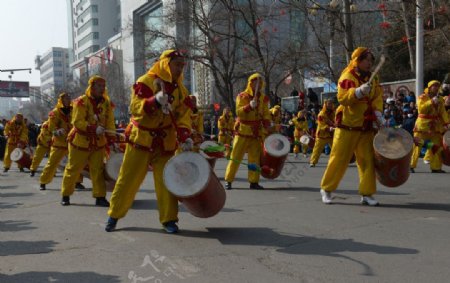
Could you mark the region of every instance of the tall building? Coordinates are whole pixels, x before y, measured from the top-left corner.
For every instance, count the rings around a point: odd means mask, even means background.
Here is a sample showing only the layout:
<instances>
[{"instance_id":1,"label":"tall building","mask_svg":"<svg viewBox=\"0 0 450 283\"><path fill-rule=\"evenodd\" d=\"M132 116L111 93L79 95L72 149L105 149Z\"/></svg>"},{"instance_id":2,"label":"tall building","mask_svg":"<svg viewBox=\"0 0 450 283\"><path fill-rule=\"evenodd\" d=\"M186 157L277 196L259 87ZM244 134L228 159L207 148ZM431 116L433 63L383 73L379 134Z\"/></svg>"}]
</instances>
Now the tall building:
<instances>
[{"instance_id":1,"label":"tall building","mask_svg":"<svg viewBox=\"0 0 450 283\"><path fill-rule=\"evenodd\" d=\"M67 0L70 11L69 16L70 23L69 28L69 34L70 48L73 49L73 58L74 62L84 60L84 57L99 50L107 45L110 38L120 32L121 26L121 17L120 13L121 9L120 0Z\"/></svg>"},{"instance_id":2,"label":"tall building","mask_svg":"<svg viewBox=\"0 0 450 283\"><path fill-rule=\"evenodd\" d=\"M41 99L47 102L55 102L56 96L67 87L67 85L70 75L68 49L59 47L53 47L48 51L41 56L36 56L36 69L40 70L41 86Z\"/></svg>"}]
</instances>

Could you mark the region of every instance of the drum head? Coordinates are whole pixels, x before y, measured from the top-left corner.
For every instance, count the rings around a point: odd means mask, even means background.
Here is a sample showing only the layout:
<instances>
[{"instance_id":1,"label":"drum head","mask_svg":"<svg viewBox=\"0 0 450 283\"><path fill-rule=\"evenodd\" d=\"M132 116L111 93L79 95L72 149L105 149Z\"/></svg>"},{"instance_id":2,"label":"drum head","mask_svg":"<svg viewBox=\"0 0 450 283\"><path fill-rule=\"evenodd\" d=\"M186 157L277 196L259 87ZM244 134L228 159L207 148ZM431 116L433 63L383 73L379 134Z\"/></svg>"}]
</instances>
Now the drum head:
<instances>
[{"instance_id":1,"label":"drum head","mask_svg":"<svg viewBox=\"0 0 450 283\"><path fill-rule=\"evenodd\" d=\"M300 143L307 145L309 145L310 140L309 136L305 135L304 135L300 137Z\"/></svg>"},{"instance_id":2,"label":"drum head","mask_svg":"<svg viewBox=\"0 0 450 283\"><path fill-rule=\"evenodd\" d=\"M410 153L414 145L413 138L406 130L399 128L382 128L376 135L373 142L374 149L377 153L386 158L391 159L398 159L402 158Z\"/></svg>"},{"instance_id":3,"label":"drum head","mask_svg":"<svg viewBox=\"0 0 450 283\"><path fill-rule=\"evenodd\" d=\"M15 162L20 160L22 158L23 154L23 153L22 149L18 148L16 148L11 152L10 157L10 159Z\"/></svg>"},{"instance_id":4,"label":"drum head","mask_svg":"<svg viewBox=\"0 0 450 283\"><path fill-rule=\"evenodd\" d=\"M450 147L450 130L449 130L445 132L443 136L443 143L447 148Z\"/></svg>"},{"instance_id":5,"label":"drum head","mask_svg":"<svg viewBox=\"0 0 450 283\"><path fill-rule=\"evenodd\" d=\"M163 174L163 180L168 190L177 197L184 198L193 196L201 192L209 182L210 174L210 168L209 164L203 156L198 153L192 152L183 152L173 157L166 163Z\"/></svg>"},{"instance_id":6,"label":"drum head","mask_svg":"<svg viewBox=\"0 0 450 283\"><path fill-rule=\"evenodd\" d=\"M115 152L111 151L110 158L107 160L105 168L106 172L110 178L116 181L117 181L120 170L123 160L123 158L124 154L120 152Z\"/></svg>"},{"instance_id":7,"label":"drum head","mask_svg":"<svg viewBox=\"0 0 450 283\"><path fill-rule=\"evenodd\" d=\"M264 141L264 147L267 153L269 153L271 156L278 157L284 156L288 154L290 150L290 144L288 138L280 134L272 134L267 137Z\"/></svg>"},{"instance_id":8,"label":"drum head","mask_svg":"<svg viewBox=\"0 0 450 283\"><path fill-rule=\"evenodd\" d=\"M199 149L200 147L200 151L199 153L205 158L212 158L202 150L205 150L203 149L210 147L215 147L219 145L216 142L212 141L204 141L204 142L200 144Z\"/></svg>"}]
</instances>

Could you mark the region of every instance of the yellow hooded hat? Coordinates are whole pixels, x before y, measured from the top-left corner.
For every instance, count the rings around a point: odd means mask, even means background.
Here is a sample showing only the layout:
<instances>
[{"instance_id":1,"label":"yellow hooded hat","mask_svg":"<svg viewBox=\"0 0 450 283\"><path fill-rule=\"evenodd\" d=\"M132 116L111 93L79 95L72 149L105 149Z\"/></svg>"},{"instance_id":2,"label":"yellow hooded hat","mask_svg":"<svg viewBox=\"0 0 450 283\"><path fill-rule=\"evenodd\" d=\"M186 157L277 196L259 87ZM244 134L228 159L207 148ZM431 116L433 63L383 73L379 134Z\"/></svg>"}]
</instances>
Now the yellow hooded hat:
<instances>
[{"instance_id":1,"label":"yellow hooded hat","mask_svg":"<svg viewBox=\"0 0 450 283\"><path fill-rule=\"evenodd\" d=\"M361 59L361 57L367 53L373 54L372 53L368 48L364 47L357 47L353 52L351 58L351 59L348 65L344 70L343 72L347 72L356 68L358 64L358 63Z\"/></svg>"},{"instance_id":2,"label":"yellow hooded hat","mask_svg":"<svg viewBox=\"0 0 450 283\"><path fill-rule=\"evenodd\" d=\"M440 86L440 82L436 80L431 80L433 81L428 82L427 87L424 91L424 93L428 94L429 92L429 88L434 85L437 84L439 86Z\"/></svg>"},{"instance_id":3,"label":"yellow hooded hat","mask_svg":"<svg viewBox=\"0 0 450 283\"><path fill-rule=\"evenodd\" d=\"M269 110L271 114L275 116L276 115L280 114L281 113L280 109L282 108L278 105L276 105Z\"/></svg>"},{"instance_id":4,"label":"yellow hooded hat","mask_svg":"<svg viewBox=\"0 0 450 283\"><path fill-rule=\"evenodd\" d=\"M252 87L251 89L251 84L253 80L259 79L259 91L262 95L263 94L262 90L264 89L264 85L265 85L261 75L258 73L253 73L248 79L247 86L244 92L245 92L251 95L251 96L255 95L253 93Z\"/></svg>"},{"instance_id":5,"label":"yellow hooded hat","mask_svg":"<svg viewBox=\"0 0 450 283\"><path fill-rule=\"evenodd\" d=\"M58 108L64 108L63 101L62 103L62 99L64 96L68 96L70 99L70 95L68 93L64 92L63 92L59 95L56 107L56 108L60 109Z\"/></svg>"},{"instance_id":6,"label":"yellow hooded hat","mask_svg":"<svg viewBox=\"0 0 450 283\"><path fill-rule=\"evenodd\" d=\"M185 57L182 52L177 50L170 49L165 51L160 55L160 56L159 60L152 66L148 72L149 75L157 76L158 77L165 81L169 82L173 82L172 76L169 65L171 59L176 58L183 58ZM185 77L181 73L177 80L177 83L180 84L183 82L183 78Z\"/></svg>"},{"instance_id":7,"label":"yellow hooded hat","mask_svg":"<svg viewBox=\"0 0 450 283\"><path fill-rule=\"evenodd\" d=\"M91 77L88 82L88 86L86 90L86 95L90 98L92 97L91 93L91 89L94 82L102 80L106 82L105 79L100 76L96 75L95 75ZM105 101L110 101L108 93L106 86L103 95L103 99L104 97Z\"/></svg>"}]
</instances>

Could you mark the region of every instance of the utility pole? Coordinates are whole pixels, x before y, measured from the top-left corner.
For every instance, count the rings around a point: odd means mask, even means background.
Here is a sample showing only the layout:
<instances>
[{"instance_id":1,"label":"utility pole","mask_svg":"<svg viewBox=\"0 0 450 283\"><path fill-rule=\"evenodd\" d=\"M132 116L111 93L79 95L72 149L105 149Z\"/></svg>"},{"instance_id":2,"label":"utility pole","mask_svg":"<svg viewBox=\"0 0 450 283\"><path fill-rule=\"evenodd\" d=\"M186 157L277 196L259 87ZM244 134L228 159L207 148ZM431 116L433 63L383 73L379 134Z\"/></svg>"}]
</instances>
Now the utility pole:
<instances>
[{"instance_id":1,"label":"utility pole","mask_svg":"<svg viewBox=\"0 0 450 283\"><path fill-rule=\"evenodd\" d=\"M350 62L351 58L351 55L354 49L353 45L352 28L351 20L351 16L350 12L351 12L350 6L351 6L350 0L343 0L344 4L344 10L345 40L345 45L347 52L347 62Z\"/></svg>"},{"instance_id":2,"label":"utility pole","mask_svg":"<svg viewBox=\"0 0 450 283\"><path fill-rule=\"evenodd\" d=\"M423 81L424 77L423 72L423 37L424 33L423 26L423 0L416 0L416 86L415 93L416 97L422 94L423 90Z\"/></svg>"}]
</instances>

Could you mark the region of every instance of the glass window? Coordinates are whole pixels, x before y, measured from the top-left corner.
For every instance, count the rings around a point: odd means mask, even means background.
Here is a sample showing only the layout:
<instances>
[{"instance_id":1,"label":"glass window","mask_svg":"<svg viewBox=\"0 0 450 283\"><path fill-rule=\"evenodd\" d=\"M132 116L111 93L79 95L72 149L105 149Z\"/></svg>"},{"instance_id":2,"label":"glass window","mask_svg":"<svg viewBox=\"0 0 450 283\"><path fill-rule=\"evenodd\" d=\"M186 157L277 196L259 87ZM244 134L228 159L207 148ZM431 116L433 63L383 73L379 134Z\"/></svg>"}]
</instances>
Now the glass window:
<instances>
[{"instance_id":1,"label":"glass window","mask_svg":"<svg viewBox=\"0 0 450 283\"><path fill-rule=\"evenodd\" d=\"M145 56L147 65L150 65L154 58L155 52L159 54L165 49L167 44L163 38L157 36L157 32L156 34L155 31L161 31L163 28L163 14L162 5L156 9L152 11L143 18L144 20L145 30L147 30L144 35L145 47Z\"/></svg>"}]
</instances>

